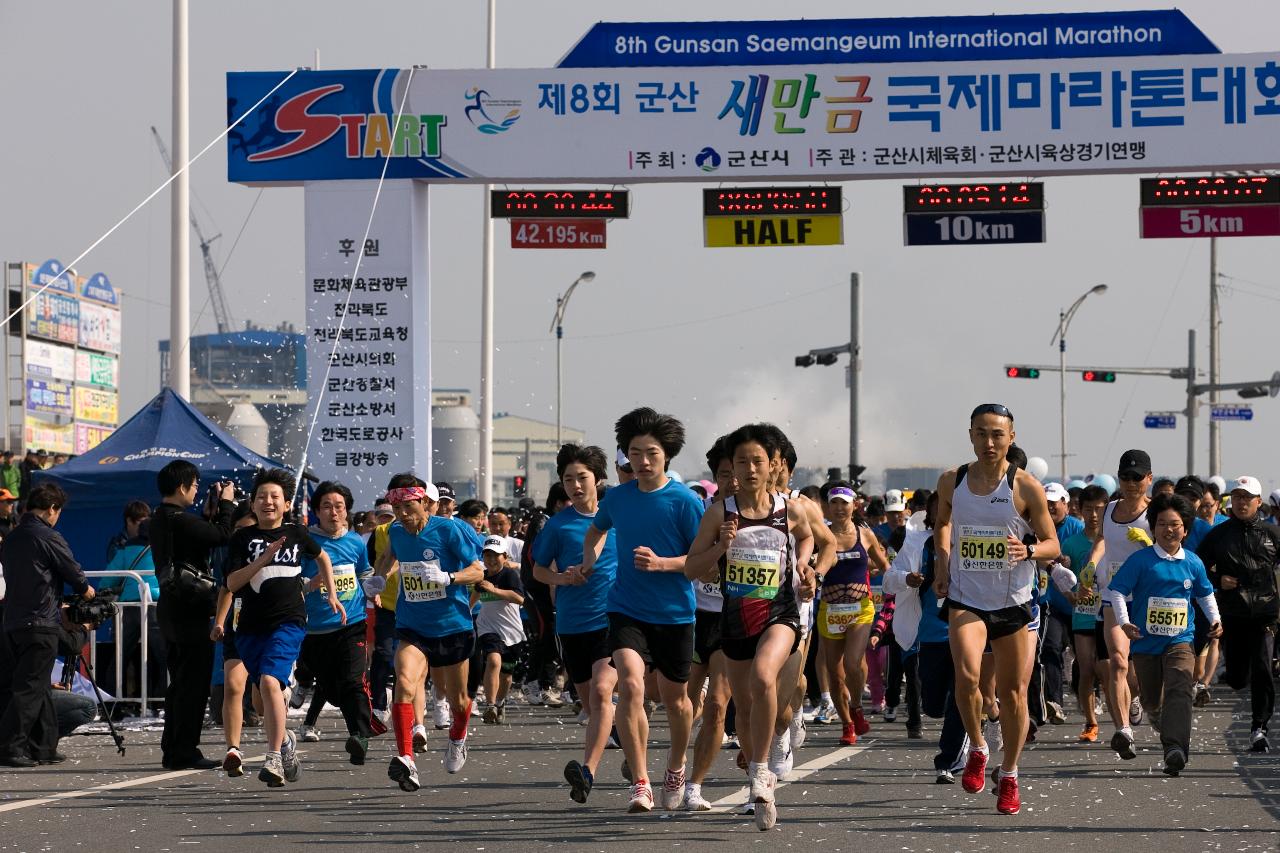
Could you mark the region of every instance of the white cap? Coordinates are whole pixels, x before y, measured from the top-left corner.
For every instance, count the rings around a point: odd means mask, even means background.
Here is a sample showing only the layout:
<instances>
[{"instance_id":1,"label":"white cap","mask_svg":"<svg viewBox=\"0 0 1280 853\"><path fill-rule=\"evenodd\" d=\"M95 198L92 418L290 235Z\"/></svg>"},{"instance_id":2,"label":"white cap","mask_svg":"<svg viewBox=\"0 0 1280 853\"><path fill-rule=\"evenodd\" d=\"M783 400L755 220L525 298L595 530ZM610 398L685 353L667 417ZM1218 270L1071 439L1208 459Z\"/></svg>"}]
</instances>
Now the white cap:
<instances>
[{"instance_id":1,"label":"white cap","mask_svg":"<svg viewBox=\"0 0 1280 853\"><path fill-rule=\"evenodd\" d=\"M629 459L626 453L620 448L618 448L616 456L615 463L618 467L626 467L630 465Z\"/></svg>"},{"instance_id":2,"label":"white cap","mask_svg":"<svg viewBox=\"0 0 1280 853\"><path fill-rule=\"evenodd\" d=\"M1261 497L1262 493L1261 484L1256 478L1249 476L1241 476L1230 483L1230 492L1241 491L1245 491L1250 495L1256 497Z\"/></svg>"},{"instance_id":3,"label":"white cap","mask_svg":"<svg viewBox=\"0 0 1280 853\"><path fill-rule=\"evenodd\" d=\"M1270 495L1269 499L1272 506L1276 507L1280 507L1280 489L1275 489Z\"/></svg>"},{"instance_id":4,"label":"white cap","mask_svg":"<svg viewBox=\"0 0 1280 853\"><path fill-rule=\"evenodd\" d=\"M1045 486L1045 494L1048 502L1053 503L1064 501L1069 499L1069 494L1066 488L1060 483L1051 483Z\"/></svg>"},{"instance_id":5,"label":"white cap","mask_svg":"<svg viewBox=\"0 0 1280 853\"><path fill-rule=\"evenodd\" d=\"M502 537L496 536L489 536L484 540L483 551L490 551L505 555L507 552L506 542Z\"/></svg>"},{"instance_id":6,"label":"white cap","mask_svg":"<svg viewBox=\"0 0 1280 853\"><path fill-rule=\"evenodd\" d=\"M891 489L885 493L885 512L901 512L906 510L906 502L901 490Z\"/></svg>"},{"instance_id":7,"label":"white cap","mask_svg":"<svg viewBox=\"0 0 1280 853\"><path fill-rule=\"evenodd\" d=\"M424 486L427 497L430 501L437 502L439 501L440 497L438 489L432 482L427 482Z\"/></svg>"}]
</instances>

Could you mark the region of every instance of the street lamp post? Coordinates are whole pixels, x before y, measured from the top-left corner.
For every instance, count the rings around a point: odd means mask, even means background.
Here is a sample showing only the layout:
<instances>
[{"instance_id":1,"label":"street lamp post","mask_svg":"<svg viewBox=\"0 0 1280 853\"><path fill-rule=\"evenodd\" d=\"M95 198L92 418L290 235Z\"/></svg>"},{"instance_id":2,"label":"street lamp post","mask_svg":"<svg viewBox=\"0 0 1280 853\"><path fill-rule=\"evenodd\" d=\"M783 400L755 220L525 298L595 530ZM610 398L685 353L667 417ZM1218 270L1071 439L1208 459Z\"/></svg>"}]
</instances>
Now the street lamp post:
<instances>
[{"instance_id":1,"label":"street lamp post","mask_svg":"<svg viewBox=\"0 0 1280 853\"><path fill-rule=\"evenodd\" d=\"M575 280L563 294L557 296L556 309L551 328L556 336L556 447L557 453L562 443L562 392L563 382L562 359L563 320L570 299L577 286L581 283L588 283L595 279L595 273L591 271L585 271Z\"/></svg>"},{"instance_id":2,"label":"street lamp post","mask_svg":"<svg viewBox=\"0 0 1280 853\"><path fill-rule=\"evenodd\" d=\"M1059 347L1060 407L1060 438L1061 476L1064 486L1068 479L1068 465L1066 429L1066 344L1065 335L1070 323L1085 299L1092 294L1104 294L1109 286L1105 284L1098 284L1082 295L1065 311L1060 310L1059 324L1051 343L1057 342Z\"/></svg>"}]
</instances>

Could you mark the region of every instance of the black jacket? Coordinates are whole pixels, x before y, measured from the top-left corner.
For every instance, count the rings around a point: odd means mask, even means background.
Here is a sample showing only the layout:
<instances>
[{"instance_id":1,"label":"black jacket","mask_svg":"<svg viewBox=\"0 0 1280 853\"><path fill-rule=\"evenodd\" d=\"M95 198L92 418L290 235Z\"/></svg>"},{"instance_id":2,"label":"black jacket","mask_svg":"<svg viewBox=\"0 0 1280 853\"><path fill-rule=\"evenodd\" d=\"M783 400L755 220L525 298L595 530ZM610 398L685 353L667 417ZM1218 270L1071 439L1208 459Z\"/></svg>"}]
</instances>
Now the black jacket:
<instances>
[{"instance_id":1,"label":"black jacket","mask_svg":"<svg viewBox=\"0 0 1280 853\"><path fill-rule=\"evenodd\" d=\"M0 544L0 562L3 566L7 589L4 610L4 630L10 631L34 627L57 629L61 624L60 607L63 584L69 584L77 594L83 593L89 585L66 540L41 518L32 513L25 513L11 533Z\"/></svg>"},{"instance_id":2,"label":"black jacket","mask_svg":"<svg viewBox=\"0 0 1280 853\"><path fill-rule=\"evenodd\" d=\"M172 504L162 503L155 508L149 524L149 534L157 578L162 586L167 580L172 562L183 562L195 567L208 569L211 550L226 543L232 531L232 515L236 505L229 501L219 501L217 513L212 522ZM157 608L157 616L166 639L172 642L195 642L208 637L212 612L197 612L164 595L163 590Z\"/></svg>"},{"instance_id":3,"label":"black jacket","mask_svg":"<svg viewBox=\"0 0 1280 853\"><path fill-rule=\"evenodd\" d=\"M1231 517L1208 532L1196 550L1205 565L1209 579L1215 588L1218 604L1224 618L1251 617L1275 620L1280 614L1280 598L1277 594L1276 564L1280 561L1280 528L1262 521L1258 515L1248 522ZM1234 590L1224 590L1220 582L1223 576L1234 577L1239 584Z\"/></svg>"}]
</instances>

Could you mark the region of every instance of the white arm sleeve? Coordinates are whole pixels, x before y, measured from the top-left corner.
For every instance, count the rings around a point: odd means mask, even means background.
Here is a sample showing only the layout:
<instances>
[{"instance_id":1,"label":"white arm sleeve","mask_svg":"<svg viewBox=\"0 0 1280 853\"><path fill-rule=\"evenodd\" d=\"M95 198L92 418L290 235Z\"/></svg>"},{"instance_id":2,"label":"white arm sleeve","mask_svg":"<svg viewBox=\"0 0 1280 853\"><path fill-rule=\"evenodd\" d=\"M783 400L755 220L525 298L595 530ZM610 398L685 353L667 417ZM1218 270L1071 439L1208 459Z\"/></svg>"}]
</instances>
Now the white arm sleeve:
<instances>
[{"instance_id":1,"label":"white arm sleeve","mask_svg":"<svg viewBox=\"0 0 1280 853\"><path fill-rule=\"evenodd\" d=\"M1108 589L1106 593L1114 611L1117 625L1122 625L1131 623L1124 595Z\"/></svg>"},{"instance_id":2,"label":"white arm sleeve","mask_svg":"<svg viewBox=\"0 0 1280 853\"><path fill-rule=\"evenodd\" d=\"M1208 595L1197 599L1208 620L1210 625L1221 622L1220 613L1216 601L1216 596L1212 593Z\"/></svg>"}]
</instances>

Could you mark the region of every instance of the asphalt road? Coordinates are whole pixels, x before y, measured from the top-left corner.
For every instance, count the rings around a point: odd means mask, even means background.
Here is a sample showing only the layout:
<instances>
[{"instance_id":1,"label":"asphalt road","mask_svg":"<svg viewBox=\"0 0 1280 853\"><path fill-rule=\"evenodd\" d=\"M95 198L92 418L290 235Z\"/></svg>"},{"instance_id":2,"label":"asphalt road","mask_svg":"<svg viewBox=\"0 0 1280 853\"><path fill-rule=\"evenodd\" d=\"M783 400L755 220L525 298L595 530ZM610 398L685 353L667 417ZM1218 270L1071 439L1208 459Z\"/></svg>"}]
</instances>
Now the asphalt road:
<instances>
[{"instance_id":1,"label":"asphalt road","mask_svg":"<svg viewBox=\"0 0 1280 853\"><path fill-rule=\"evenodd\" d=\"M257 760L243 779L228 779L220 771L166 772L159 768L158 732L128 733L126 757L118 756L105 736L73 736L62 743L72 760L56 768L0 772L0 851L262 851L315 846L317 850L369 850L373 844L402 849L431 849L447 845L474 851L545 849L627 851L694 849L742 853L744 843L760 850L970 851L1018 847L1040 851L1240 851L1280 849L1280 756L1247 754L1247 697L1223 693L1211 706L1198 712L1191 763L1178 780L1158 771L1159 751L1150 727L1140 727L1138 760L1124 763L1103 745L1076 745L1079 717L1071 714L1067 725L1047 728L1020 765L1024 808L1018 816L999 816L992 795L935 784L931 761L939 724L928 720L925 741L909 741L902 725L877 723L857 747L839 747L837 726L811 726L809 741L796 755L797 779L778 790L779 825L763 834L730 807L744 799L731 751L724 750L703 795L721 807L713 813L625 814L627 789L619 775L621 751L606 752L599 783L585 807L571 802L560 773L567 759L578 757L582 730L567 711L515 706L502 727L474 725L469 762L462 773L449 777L441 765L445 735L433 732L427 755L418 757L424 787L415 794L403 794L385 776L392 745L389 735L374 741L367 766L351 767L342 748L339 718L330 711L321 722L328 737L304 750L302 778L284 789L269 790L256 779ZM261 756L261 729L247 731L246 756ZM207 753L218 754L219 731L208 731ZM665 736L662 711L654 717L653 739Z\"/></svg>"}]
</instances>

